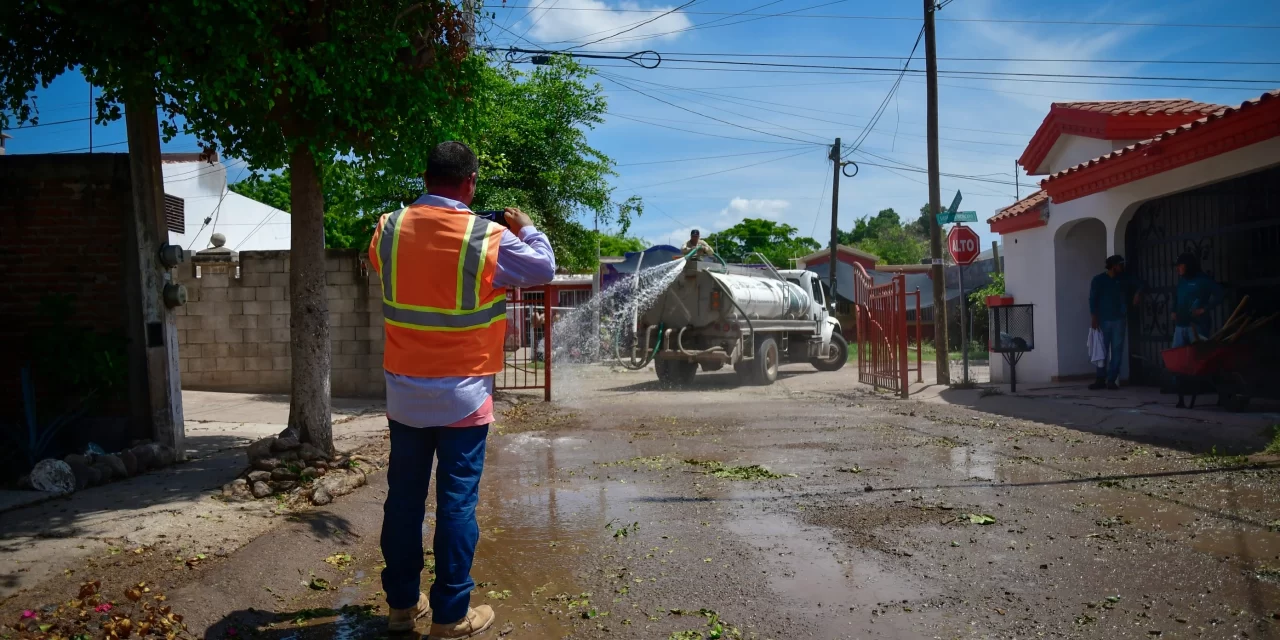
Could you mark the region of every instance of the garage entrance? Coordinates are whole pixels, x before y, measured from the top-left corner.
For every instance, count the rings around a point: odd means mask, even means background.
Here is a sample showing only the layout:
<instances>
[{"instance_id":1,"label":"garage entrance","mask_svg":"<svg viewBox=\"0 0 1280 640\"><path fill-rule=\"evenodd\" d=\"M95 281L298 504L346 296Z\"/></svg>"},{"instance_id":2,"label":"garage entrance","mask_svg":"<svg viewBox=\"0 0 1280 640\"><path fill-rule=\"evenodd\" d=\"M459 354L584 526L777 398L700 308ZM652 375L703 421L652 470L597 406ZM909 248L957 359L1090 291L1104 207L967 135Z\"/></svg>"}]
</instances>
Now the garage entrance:
<instances>
[{"instance_id":1,"label":"garage entrance","mask_svg":"<svg viewBox=\"0 0 1280 640\"><path fill-rule=\"evenodd\" d=\"M1136 212L1126 228L1125 253L1130 271L1148 285L1141 304L1130 317L1131 379L1138 384L1163 385L1168 377L1161 359L1161 351L1172 346L1172 314L1178 277L1174 265L1181 252L1192 252L1200 257L1204 271L1225 288L1225 303L1212 311L1214 327L1220 327L1244 295L1250 296L1249 307L1258 316L1280 311L1280 166L1144 203ZM1280 354L1280 325L1273 323L1258 336L1269 354ZM1280 396L1280 381L1268 381L1266 392L1271 397Z\"/></svg>"}]
</instances>

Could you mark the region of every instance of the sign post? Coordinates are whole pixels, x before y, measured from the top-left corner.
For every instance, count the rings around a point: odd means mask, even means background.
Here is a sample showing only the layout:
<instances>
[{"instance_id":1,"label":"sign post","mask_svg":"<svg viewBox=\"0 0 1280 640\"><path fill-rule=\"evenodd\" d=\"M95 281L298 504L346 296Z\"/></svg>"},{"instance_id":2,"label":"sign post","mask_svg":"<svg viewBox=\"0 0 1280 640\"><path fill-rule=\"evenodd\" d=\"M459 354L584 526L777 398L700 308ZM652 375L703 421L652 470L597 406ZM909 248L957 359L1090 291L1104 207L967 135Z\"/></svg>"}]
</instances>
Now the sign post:
<instances>
[{"instance_id":1,"label":"sign post","mask_svg":"<svg viewBox=\"0 0 1280 640\"><path fill-rule=\"evenodd\" d=\"M980 240L977 234L971 228L961 225L955 225L948 234L948 249L957 266L960 292L961 310L961 321L963 381L969 383L968 349L969 343L969 325L963 278L964 266L972 264L980 254ZM958 193L953 206L958 205L959 199Z\"/></svg>"}]
</instances>

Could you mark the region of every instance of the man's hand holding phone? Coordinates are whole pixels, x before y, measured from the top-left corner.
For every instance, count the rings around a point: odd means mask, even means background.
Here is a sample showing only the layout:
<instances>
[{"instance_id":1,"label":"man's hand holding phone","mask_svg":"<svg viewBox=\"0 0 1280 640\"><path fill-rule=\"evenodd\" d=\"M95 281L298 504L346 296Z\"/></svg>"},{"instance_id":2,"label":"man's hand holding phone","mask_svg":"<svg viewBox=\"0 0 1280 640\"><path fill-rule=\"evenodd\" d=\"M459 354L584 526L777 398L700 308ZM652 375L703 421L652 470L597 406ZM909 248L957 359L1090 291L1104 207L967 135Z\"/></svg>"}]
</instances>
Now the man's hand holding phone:
<instances>
[{"instance_id":1,"label":"man's hand holding phone","mask_svg":"<svg viewBox=\"0 0 1280 640\"><path fill-rule=\"evenodd\" d=\"M521 231L524 227L533 225L532 221L529 216L516 207L509 207L504 210L506 225L511 231L519 237Z\"/></svg>"}]
</instances>

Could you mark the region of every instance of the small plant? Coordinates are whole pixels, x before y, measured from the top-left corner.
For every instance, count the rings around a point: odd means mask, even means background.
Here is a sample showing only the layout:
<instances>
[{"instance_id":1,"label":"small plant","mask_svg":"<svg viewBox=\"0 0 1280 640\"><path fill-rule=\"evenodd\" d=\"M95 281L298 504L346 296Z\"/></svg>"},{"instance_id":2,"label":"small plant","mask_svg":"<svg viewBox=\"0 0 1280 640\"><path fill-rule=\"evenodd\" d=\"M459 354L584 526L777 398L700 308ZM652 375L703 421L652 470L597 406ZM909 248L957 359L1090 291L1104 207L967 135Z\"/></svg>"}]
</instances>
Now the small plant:
<instances>
[{"instance_id":1,"label":"small plant","mask_svg":"<svg viewBox=\"0 0 1280 640\"><path fill-rule=\"evenodd\" d=\"M1216 446L1211 447L1209 452L1199 456L1201 463L1209 467L1220 468L1245 466L1249 464L1249 460L1247 456L1241 455L1230 455L1225 453L1219 452Z\"/></svg>"},{"instance_id":2,"label":"small plant","mask_svg":"<svg viewBox=\"0 0 1280 640\"><path fill-rule=\"evenodd\" d=\"M1264 432L1264 437L1269 438L1269 442L1263 452L1267 454L1280 455L1280 424L1275 424L1267 428Z\"/></svg>"}]
</instances>

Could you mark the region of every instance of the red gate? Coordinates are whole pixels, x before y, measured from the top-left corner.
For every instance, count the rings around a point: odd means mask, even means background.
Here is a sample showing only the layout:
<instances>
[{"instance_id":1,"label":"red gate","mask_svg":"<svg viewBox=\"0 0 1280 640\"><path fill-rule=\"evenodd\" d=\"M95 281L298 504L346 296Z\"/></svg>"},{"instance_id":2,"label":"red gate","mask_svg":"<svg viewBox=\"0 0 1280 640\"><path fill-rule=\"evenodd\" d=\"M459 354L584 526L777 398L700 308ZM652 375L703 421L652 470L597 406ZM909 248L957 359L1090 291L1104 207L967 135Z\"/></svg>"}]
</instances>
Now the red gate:
<instances>
[{"instance_id":1,"label":"red gate","mask_svg":"<svg viewBox=\"0 0 1280 640\"><path fill-rule=\"evenodd\" d=\"M544 389L544 401L551 401L551 382L552 350L550 324L553 316L552 297L544 288L540 290L511 290L507 296L507 326L504 344L504 366L502 372L495 376L495 390Z\"/></svg>"},{"instance_id":2,"label":"red gate","mask_svg":"<svg viewBox=\"0 0 1280 640\"><path fill-rule=\"evenodd\" d=\"M898 274L888 283L877 286L861 265L855 265L854 287L855 293L858 365L859 381L877 388L895 392L905 399L908 394L908 369L905 276Z\"/></svg>"}]
</instances>

